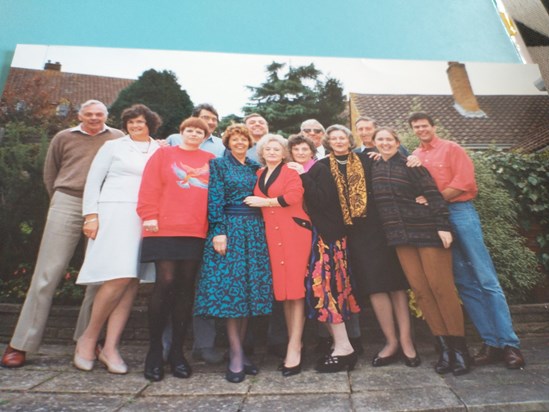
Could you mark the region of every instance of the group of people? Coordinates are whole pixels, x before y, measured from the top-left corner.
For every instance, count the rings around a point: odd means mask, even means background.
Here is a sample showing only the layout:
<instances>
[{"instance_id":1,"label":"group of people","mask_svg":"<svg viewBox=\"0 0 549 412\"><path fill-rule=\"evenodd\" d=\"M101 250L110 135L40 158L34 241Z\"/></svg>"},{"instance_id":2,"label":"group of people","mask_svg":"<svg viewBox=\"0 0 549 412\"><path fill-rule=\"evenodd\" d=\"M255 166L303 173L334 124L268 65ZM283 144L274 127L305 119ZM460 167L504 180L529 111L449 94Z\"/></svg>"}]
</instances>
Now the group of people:
<instances>
[{"instance_id":1,"label":"group of people","mask_svg":"<svg viewBox=\"0 0 549 412\"><path fill-rule=\"evenodd\" d=\"M315 118L303 122L299 133L288 138L268 133L268 121L256 112L226 129L221 138L214 135L219 120L217 111L210 104L197 105L192 116L181 123L179 132L160 142L152 138L163 120L142 103L131 106L120 115L123 132L106 126L107 107L95 99L81 105L78 126L59 132L51 141L44 167L44 180L51 202L33 278L14 334L2 357L1 365L10 368L25 365L26 353L38 350L55 290L83 232L88 239L86 256L76 283L87 286L75 332L74 367L86 371L93 370L96 358L110 373L125 374L129 370L119 352L120 341L140 282L155 282L148 307L149 343L143 375L151 381L163 380L166 360L174 377L189 378L193 371L183 352L186 331L193 323L193 358L216 364L224 359L215 347L216 319L224 319L229 345L226 379L235 384L260 371L251 359L249 319L270 314L268 339L283 347L279 369L284 377L300 374L303 360L302 337L306 318L318 321L321 351L314 368L323 374L353 369L362 350L357 314L369 299L386 342L371 361L376 368L402 360L406 366L416 367L422 363L412 337L407 290L411 288L439 349L435 372L463 375L475 366L503 361L509 369L522 368L525 364L504 295L482 237L481 226L472 202L477 193L473 164L459 144L438 138L432 117L425 113L412 113L408 122L421 144L410 157L393 129L377 125L373 119L361 116L354 124L361 146L347 127L336 124L325 129ZM471 360L465 341L464 319L460 299L484 343Z\"/></svg>"}]
</instances>

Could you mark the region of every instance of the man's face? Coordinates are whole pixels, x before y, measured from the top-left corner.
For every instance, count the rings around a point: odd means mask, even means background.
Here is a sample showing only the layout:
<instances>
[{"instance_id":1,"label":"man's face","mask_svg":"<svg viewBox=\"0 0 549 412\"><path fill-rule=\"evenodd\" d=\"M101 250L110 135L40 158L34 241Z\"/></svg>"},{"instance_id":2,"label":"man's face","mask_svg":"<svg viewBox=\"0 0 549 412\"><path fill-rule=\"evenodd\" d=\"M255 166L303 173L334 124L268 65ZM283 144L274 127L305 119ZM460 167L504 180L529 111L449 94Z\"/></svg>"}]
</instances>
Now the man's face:
<instances>
[{"instance_id":1,"label":"man's face","mask_svg":"<svg viewBox=\"0 0 549 412\"><path fill-rule=\"evenodd\" d=\"M217 116L213 113L205 109L202 109L199 114L199 118L207 123L210 136L212 134L213 134L218 124L218 120Z\"/></svg>"},{"instance_id":2,"label":"man's face","mask_svg":"<svg viewBox=\"0 0 549 412\"><path fill-rule=\"evenodd\" d=\"M373 147L374 143L373 142L373 138L375 131L375 126L373 121L362 120L356 123L356 131L362 142L365 147Z\"/></svg>"},{"instance_id":3,"label":"man's face","mask_svg":"<svg viewBox=\"0 0 549 412\"><path fill-rule=\"evenodd\" d=\"M259 141L264 135L268 133L268 126L267 122L263 117L259 116L254 116L246 120L245 124L249 131L252 137L255 142Z\"/></svg>"},{"instance_id":4,"label":"man's face","mask_svg":"<svg viewBox=\"0 0 549 412\"><path fill-rule=\"evenodd\" d=\"M436 127L431 125L427 119L420 119L415 121L411 122L411 126L414 133L419 138L422 143L430 143L436 135Z\"/></svg>"},{"instance_id":5,"label":"man's face","mask_svg":"<svg viewBox=\"0 0 549 412\"><path fill-rule=\"evenodd\" d=\"M324 133L323 129L319 123L307 123L301 127L301 131L305 136L310 138L314 143L315 147L319 147L322 143L322 138L324 137Z\"/></svg>"},{"instance_id":6,"label":"man's face","mask_svg":"<svg viewBox=\"0 0 549 412\"><path fill-rule=\"evenodd\" d=\"M78 118L82 125L82 129L88 133L92 135L96 134L102 131L105 125L106 120L107 116L104 110L104 107L98 104L93 104L86 107L78 114Z\"/></svg>"}]
</instances>

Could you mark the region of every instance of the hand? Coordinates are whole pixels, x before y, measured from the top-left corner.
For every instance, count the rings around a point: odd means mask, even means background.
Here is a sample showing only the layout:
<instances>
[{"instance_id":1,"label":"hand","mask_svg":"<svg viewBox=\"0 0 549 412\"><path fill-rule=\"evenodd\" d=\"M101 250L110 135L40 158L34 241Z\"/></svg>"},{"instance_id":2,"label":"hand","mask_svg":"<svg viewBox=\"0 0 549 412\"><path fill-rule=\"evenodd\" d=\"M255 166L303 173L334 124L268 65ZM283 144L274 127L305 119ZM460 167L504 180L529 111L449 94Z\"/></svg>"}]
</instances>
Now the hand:
<instances>
[{"instance_id":1,"label":"hand","mask_svg":"<svg viewBox=\"0 0 549 412\"><path fill-rule=\"evenodd\" d=\"M96 214L94 218L89 217L85 218L86 223L86 219L90 222L83 224L83 232L86 237L93 240L96 238L99 226L99 222Z\"/></svg>"},{"instance_id":2,"label":"hand","mask_svg":"<svg viewBox=\"0 0 549 412\"><path fill-rule=\"evenodd\" d=\"M222 256L226 256L227 246L227 236L225 235L218 235L213 237L212 241L214 249L214 250Z\"/></svg>"},{"instance_id":3,"label":"hand","mask_svg":"<svg viewBox=\"0 0 549 412\"><path fill-rule=\"evenodd\" d=\"M417 167L422 166L422 164L420 160L417 156L413 155L409 155L407 158L407 161L406 166L409 167Z\"/></svg>"},{"instance_id":4,"label":"hand","mask_svg":"<svg viewBox=\"0 0 549 412\"><path fill-rule=\"evenodd\" d=\"M430 205L429 204L427 199L422 195L416 197L416 203L426 206Z\"/></svg>"},{"instance_id":5,"label":"hand","mask_svg":"<svg viewBox=\"0 0 549 412\"><path fill-rule=\"evenodd\" d=\"M159 228L158 227L158 223L157 219L150 219L152 220L147 220L143 222L143 227L145 231L150 232L158 232Z\"/></svg>"},{"instance_id":6,"label":"hand","mask_svg":"<svg viewBox=\"0 0 549 412\"><path fill-rule=\"evenodd\" d=\"M245 198L243 202L247 205L251 207L265 207L269 206L268 201L268 199L257 196L249 196Z\"/></svg>"},{"instance_id":7,"label":"hand","mask_svg":"<svg viewBox=\"0 0 549 412\"><path fill-rule=\"evenodd\" d=\"M169 145L166 139L158 139L156 140L160 147L168 147Z\"/></svg>"},{"instance_id":8,"label":"hand","mask_svg":"<svg viewBox=\"0 0 549 412\"><path fill-rule=\"evenodd\" d=\"M378 160L381 158L381 154L378 152L372 151L366 154L372 159L377 161Z\"/></svg>"},{"instance_id":9,"label":"hand","mask_svg":"<svg viewBox=\"0 0 549 412\"><path fill-rule=\"evenodd\" d=\"M291 169L296 170L300 175L304 173L305 173L304 167L300 163L294 162L289 162L286 164L289 169Z\"/></svg>"},{"instance_id":10,"label":"hand","mask_svg":"<svg viewBox=\"0 0 549 412\"><path fill-rule=\"evenodd\" d=\"M438 234L443 244L444 248L448 249L450 247L453 240L453 238L451 232L447 231L438 231Z\"/></svg>"}]
</instances>

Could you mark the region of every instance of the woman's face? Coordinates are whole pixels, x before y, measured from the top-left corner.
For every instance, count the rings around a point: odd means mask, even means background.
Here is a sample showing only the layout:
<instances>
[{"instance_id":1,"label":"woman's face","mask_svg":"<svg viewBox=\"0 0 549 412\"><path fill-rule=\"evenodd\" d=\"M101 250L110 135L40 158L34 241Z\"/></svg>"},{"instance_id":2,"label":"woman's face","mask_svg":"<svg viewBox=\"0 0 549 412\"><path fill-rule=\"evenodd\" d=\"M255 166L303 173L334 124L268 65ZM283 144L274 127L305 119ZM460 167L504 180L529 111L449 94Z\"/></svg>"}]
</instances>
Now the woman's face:
<instances>
[{"instance_id":1,"label":"woman's face","mask_svg":"<svg viewBox=\"0 0 549 412\"><path fill-rule=\"evenodd\" d=\"M393 156L398 150L400 144L397 140L389 131L385 130L380 130L375 136L374 143L377 149L381 155L385 158L389 158Z\"/></svg>"},{"instance_id":2,"label":"woman's face","mask_svg":"<svg viewBox=\"0 0 549 412\"><path fill-rule=\"evenodd\" d=\"M248 138L240 133L236 133L229 138L228 145L229 150L236 156L245 156L250 144Z\"/></svg>"},{"instance_id":3,"label":"woman's face","mask_svg":"<svg viewBox=\"0 0 549 412\"><path fill-rule=\"evenodd\" d=\"M266 163L271 163L273 164L282 162L284 155L284 150L282 146L279 142L275 141L270 141L264 145L263 150L263 157Z\"/></svg>"},{"instance_id":4,"label":"woman's face","mask_svg":"<svg viewBox=\"0 0 549 412\"><path fill-rule=\"evenodd\" d=\"M187 147L198 149L200 145L203 141L205 137L205 133L203 129L195 127L186 127L181 133L183 142Z\"/></svg>"},{"instance_id":5,"label":"woman's face","mask_svg":"<svg viewBox=\"0 0 549 412\"><path fill-rule=\"evenodd\" d=\"M128 120L126 123L126 129L129 135L133 137L149 137L149 129L147 125L146 120L143 115L139 115L139 116Z\"/></svg>"},{"instance_id":6,"label":"woman's face","mask_svg":"<svg viewBox=\"0 0 549 412\"><path fill-rule=\"evenodd\" d=\"M348 137L344 131L338 130L334 130L329 133L328 140L331 149L335 155L344 155L349 153L350 149L350 141Z\"/></svg>"},{"instance_id":7,"label":"woman's face","mask_svg":"<svg viewBox=\"0 0 549 412\"><path fill-rule=\"evenodd\" d=\"M313 157L313 153L311 149L307 143L303 142L292 147L291 152L292 159L296 162L301 164L305 164L310 161Z\"/></svg>"}]
</instances>

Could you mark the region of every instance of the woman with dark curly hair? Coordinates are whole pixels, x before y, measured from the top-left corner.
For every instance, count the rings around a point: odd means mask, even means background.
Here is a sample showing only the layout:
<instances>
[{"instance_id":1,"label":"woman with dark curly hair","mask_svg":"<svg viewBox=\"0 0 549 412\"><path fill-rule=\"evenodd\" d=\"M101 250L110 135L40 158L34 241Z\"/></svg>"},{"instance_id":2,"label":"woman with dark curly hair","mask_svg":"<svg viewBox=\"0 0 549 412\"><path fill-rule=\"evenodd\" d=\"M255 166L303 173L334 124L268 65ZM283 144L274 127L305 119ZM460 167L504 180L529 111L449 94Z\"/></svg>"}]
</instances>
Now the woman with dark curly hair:
<instances>
[{"instance_id":1,"label":"woman with dark curly hair","mask_svg":"<svg viewBox=\"0 0 549 412\"><path fill-rule=\"evenodd\" d=\"M107 322L107 332L104 347L98 358L112 374L126 374L128 369L118 351L119 341L129 315L137 289L139 280L154 282L154 267L138 263L141 244L141 222L136 212L137 199L143 171L148 160L157 149L159 144L149 136L155 133L161 123L160 117L143 104L137 104L123 111L121 116L123 128L129 135L106 142L101 148L94 159L87 177L83 198L84 234L89 238L85 260L76 283L85 285L101 284L94 299L90 322L77 343L74 358L74 365L79 369L88 371L92 369L95 358L94 350L102 327Z\"/></svg>"},{"instance_id":2,"label":"woman with dark curly hair","mask_svg":"<svg viewBox=\"0 0 549 412\"><path fill-rule=\"evenodd\" d=\"M261 165L246 157L248 148L252 145L252 139L246 125L235 124L228 127L223 136L223 142L229 152L226 156L210 161L211 179L208 200L208 217L210 225L205 247L194 312L195 316L207 316L227 319L227 332L230 358L225 377L229 382L238 383L244 380L246 374L253 375L258 373L257 367L244 355L242 343L246 332L249 317L270 314L272 309L272 281L264 225L260 209L247 206L243 201L246 197L251 195L257 180L256 173Z\"/></svg>"}]
</instances>

